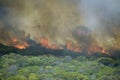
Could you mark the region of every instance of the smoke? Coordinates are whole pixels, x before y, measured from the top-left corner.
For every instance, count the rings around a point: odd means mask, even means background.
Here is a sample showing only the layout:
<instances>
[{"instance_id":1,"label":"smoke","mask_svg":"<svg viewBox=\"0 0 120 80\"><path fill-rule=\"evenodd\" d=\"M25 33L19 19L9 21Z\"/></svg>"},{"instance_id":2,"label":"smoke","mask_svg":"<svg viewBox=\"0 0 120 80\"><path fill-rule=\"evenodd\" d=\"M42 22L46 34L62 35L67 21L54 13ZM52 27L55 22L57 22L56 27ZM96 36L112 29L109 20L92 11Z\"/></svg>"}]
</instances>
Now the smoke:
<instances>
[{"instance_id":1,"label":"smoke","mask_svg":"<svg viewBox=\"0 0 120 80\"><path fill-rule=\"evenodd\" d=\"M119 5L120 1L118 0L113 0L115 1L111 0L81 0L80 3L80 10L82 14L83 24L84 25L90 29L92 30L92 35L94 39L97 43L98 44L103 47L105 47L109 49L112 48L112 49L115 48L120 49L120 45L119 43L120 39L119 38L120 34L119 29L120 31L120 11L119 7L120 7Z\"/></svg>"},{"instance_id":2,"label":"smoke","mask_svg":"<svg viewBox=\"0 0 120 80\"><path fill-rule=\"evenodd\" d=\"M54 43L62 45L65 45L67 41L71 41L72 43L77 45L81 47L85 45L85 47L94 43L105 48L119 48L120 50L120 42L119 44L120 39L119 38L120 34L119 30L120 22L119 24L120 18L119 13L120 15L119 5L120 1L118 0L68 0L18 0L0 0L0 42L7 44L9 43L9 40L15 37L22 40L29 34L31 39L36 41L37 42L38 42L38 38L40 38L44 37L49 39L50 43ZM81 28L84 26L86 28Z\"/></svg>"},{"instance_id":3,"label":"smoke","mask_svg":"<svg viewBox=\"0 0 120 80\"><path fill-rule=\"evenodd\" d=\"M3 4L0 4L4 6L2 6L1 15L2 16L1 21L4 24L9 24L8 25L6 25L0 26L6 30L8 30L8 29L4 27L8 26L6 27L11 26L8 28L10 28L9 31L5 31L3 32L8 32L11 30L14 32L15 32L16 31L13 29L17 29L17 31L16 32L19 33L21 33L21 31L25 32L25 35L29 34L31 35L31 39L36 40L37 37L44 37L48 38L51 42L55 42L61 44L65 44L67 40L69 40L73 41L75 39L71 39L72 37L72 30L75 26L79 25L80 19L78 8L77 9L78 5L77 0L74 1L70 0L65 0L67 1L61 0L62 1L56 0L50 0L52 1L46 0L35 0L37 1L31 0L26 0L17 2L16 0L12 0L16 2L9 1L5 0L7 1L2 1ZM3 10L4 10L5 13L6 11L6 15L2 15L4 14L2 11ZM17 34L15 33L11 34L13 35L14 34ZM7 9L3 9L4 8L8 8ZM4 37L6 35L5 33ZM17 5L18 4L20 5Z\"/></svg>"}]
</instances>

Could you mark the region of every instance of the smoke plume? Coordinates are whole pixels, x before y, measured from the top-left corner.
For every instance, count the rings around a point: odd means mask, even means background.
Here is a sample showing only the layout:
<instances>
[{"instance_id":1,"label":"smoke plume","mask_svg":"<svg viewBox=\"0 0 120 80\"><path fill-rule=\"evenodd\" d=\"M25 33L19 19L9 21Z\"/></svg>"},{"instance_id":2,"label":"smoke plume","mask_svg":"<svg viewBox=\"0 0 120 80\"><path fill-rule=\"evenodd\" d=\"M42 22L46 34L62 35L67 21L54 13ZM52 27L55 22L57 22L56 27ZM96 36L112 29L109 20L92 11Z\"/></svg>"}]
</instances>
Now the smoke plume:
<instances>
[{"instance_id":1,"label":"smoke plume","mask_svg":"<svg viewBox=\"0 0 120 80\"><path fill-rule=\"evenodd\" d=\"M120 11L119 0L68 0L18 0L0 0L0 42L5 44L10 45L10 40L13 38L17 38L21 40L22 41L28 34L30 38L38 43L39 42L39 38L47 38L52 44L65 45L68 41L72 43L72 44L86 49L90 47L90 45L97 45L109 50L110 49L120 49L120 42L119 44L120 38Z\"/></svg>"}]
</instances>

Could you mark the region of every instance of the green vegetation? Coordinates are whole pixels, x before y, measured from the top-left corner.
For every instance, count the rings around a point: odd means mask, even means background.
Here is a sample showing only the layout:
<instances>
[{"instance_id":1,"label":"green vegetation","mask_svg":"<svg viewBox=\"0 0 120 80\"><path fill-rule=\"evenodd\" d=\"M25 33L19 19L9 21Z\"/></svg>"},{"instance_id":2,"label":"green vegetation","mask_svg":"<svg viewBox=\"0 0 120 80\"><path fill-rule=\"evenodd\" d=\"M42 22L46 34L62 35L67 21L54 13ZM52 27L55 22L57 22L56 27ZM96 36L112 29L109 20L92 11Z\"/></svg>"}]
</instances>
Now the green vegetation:
<instances>
[{"instance_id":1,"label":"green vegetation","mask_svg":"<svg viewBox=\"0 0 120 80\"><path fill-rule=\"evenodd\" d=\"M23 56L18 54L12 53L11 54L7 54L3 56L0 57L0 80L120 80L120 60L117 60L110 58L101 57L97 59L98 58L92 57L78 56L77 58L73 58L69 56L60 57L56 57L51 55L33 56Z\"/></svg>"}]
</instances>

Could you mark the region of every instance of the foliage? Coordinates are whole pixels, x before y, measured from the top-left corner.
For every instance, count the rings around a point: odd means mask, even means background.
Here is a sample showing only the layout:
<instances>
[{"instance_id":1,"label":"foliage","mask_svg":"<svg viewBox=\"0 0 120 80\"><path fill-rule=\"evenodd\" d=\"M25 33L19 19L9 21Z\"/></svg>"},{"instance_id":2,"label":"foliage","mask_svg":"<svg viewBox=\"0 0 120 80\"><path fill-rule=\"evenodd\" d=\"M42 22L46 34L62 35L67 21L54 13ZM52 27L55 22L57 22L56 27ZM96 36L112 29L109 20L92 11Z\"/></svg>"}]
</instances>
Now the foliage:
<instances>
[{"instance_id":1,"label":"foliage","mask_svg":"<svg viewBox=\"0 0 120 80\"><path fill-rule=\"evenodd\" d=\"M119 78L120 72L120 63L119 65L120 60L114 60L116 59L102 57L97 59L98 58L92 57L78 56L77 58L73 58L69 56L60 57L56 57L51 55L33 56L23 56L18 54L12 53L11 54L7 54L3 56L0 57L0 80L120 80L120 76ZM116 65L117 63L117 67Z\"/></svg>"},{"instance_id":2,"label":"foliage","mask_svg":"<svg viewBox=\"0 0 120 80\"><path fill-rule=\"evenodd\" d=\"M8 78L7 80L27 80L27 78L23 76L19 75L15 75L17 76L12 77L14 76Z\"/></svg>"}]
</instances>

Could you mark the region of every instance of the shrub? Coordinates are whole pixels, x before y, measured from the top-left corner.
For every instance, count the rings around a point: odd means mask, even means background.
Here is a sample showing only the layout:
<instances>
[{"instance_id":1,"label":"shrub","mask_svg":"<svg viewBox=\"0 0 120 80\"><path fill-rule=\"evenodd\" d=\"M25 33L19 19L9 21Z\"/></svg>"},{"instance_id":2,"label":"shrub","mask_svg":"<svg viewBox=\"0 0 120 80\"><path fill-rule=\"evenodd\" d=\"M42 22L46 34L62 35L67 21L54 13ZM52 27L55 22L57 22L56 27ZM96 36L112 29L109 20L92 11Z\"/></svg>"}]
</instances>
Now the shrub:
<instances>
[{"instance_id":1,"label":"shrub","mask_svg":"<svg viewBox=\"0 0 120 80\"><path fill-rule=\"evenodd\" d=\"M38 78L36 74L35 73L31 73L30 75L29 73L29 80L38 80Z\"/></svg>"},{"instance_id":2,"label":"shrub","mask_svg":"<svg viewBox=\"0 0 120 80\"><path fill-rule=\"evenodd\" d=\"M13 76L8 78L7 80L27 80L27 78L21 75L16 75L18 76Z\"/></svg>"},{"instance_id":3,"label":"shrub","mask_svg":"<svg viewBox=\"0 0 120 80\"><path fill-rule=\"evenodd\" d=\"M58 74L61 75L64 80L88 80L87 76L84 75L77 72L65 72Z\"/></svg>"}]
</instances>

